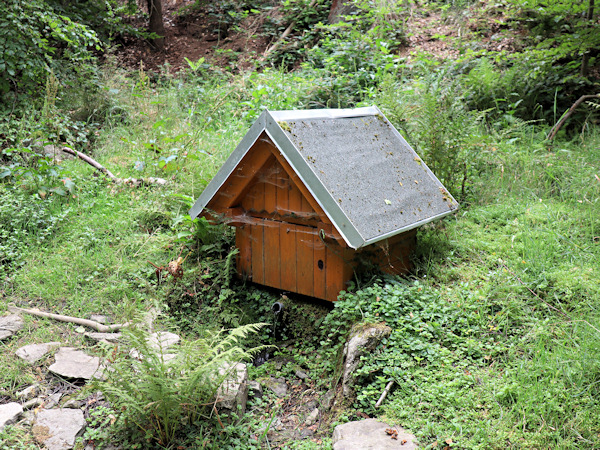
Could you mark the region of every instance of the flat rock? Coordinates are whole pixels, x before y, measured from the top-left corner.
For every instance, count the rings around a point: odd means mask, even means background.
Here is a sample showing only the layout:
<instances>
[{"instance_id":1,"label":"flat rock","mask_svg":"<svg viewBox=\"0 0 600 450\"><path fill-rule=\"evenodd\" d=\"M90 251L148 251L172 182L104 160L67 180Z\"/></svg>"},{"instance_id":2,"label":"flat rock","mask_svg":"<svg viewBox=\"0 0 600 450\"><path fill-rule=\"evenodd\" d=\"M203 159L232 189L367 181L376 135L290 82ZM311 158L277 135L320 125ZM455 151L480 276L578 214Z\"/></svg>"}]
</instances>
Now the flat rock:
<instances>
[{"instance_id":1,"label":"flat rock","mask_svg":"<svg viewBox=\"0 0 600 450\"><path fill-rule=\"evenodd\" d=\"M102 369L100 365L100 359L89 355L82 351L69 347L61 347L55 356L55 363L48 367L50 371L60 376L67 378L75 378L87 380L94 378L102 378Z\"/></svg>"},{"instance_id":2,"label":"flat rock","mask_svg":"<svg viewBox=\"0 0 600 450\"><path fill-rule=\"evenodd\" d=\"M33 344L27 345L20 348L15 352L16 356L24 360L30 364L36 362L52 350L60 346L60 342L48 342L50 343Z\"/></svg>"},{"instance_id":3,"label":"flat rock","mask_svg":"<svg viewBox=\"0 0 600 450\"><path fill-rule=\"evenodd\" d=\"M24 323L20 316L15 314L11 314L11 315L0 317L0 340L2 340L12 336L12 335L24 327Z\"/></svg>"},{"instance_id":4,"label":"flat rock","mask_svg":"<svg viewBox=\"0 0 600 450\"><path fill-rule=\"evenodd\" d=\"M51 409L38 412L35 424L32 429L35 439L40 443L45 445L48 450L61 450L73 448L77 436L84 430L86 423L83 412L77 409Z\"/></svg>"},{"instance_id":5,"label":"flat rock","mask_svg":"<svg viewBox=\"0 0 600 450\"><path fill-rule=\"evenodd\" d=\"M413 450L418 448L415 441L415 437L401 428L396 426L392 427L375 419L366 419L336 426L333 434L332 441L334 450L385 450L392 449ZM386 432L389 428L397 433L397 439L392 438L393 435Z\"/></svg>"},{"instance_id":6,"label":"flat rock","mask_svg":"<svg viewBox=\"0 0 600 450\"><path fill-rule=\"evenodd\" d=\"M115 333L88 332L87 332L83 335L91 339L99 342L104 341L111 343L115 343L119 341L122 337L122 333L119 332Z\"/></svg>"},{"instance_id":7,"label":"flat rock","mask_svg":"<svg viewBox=\"0 0 600 450\"><path fill-rule=\"evenodd\" d=\"M309 378L309 376L304 370L300 369L296 369L294 373L298 378L303 380Z\"/></svg>"},{"instance_id":8,"label":"flat rock","mask_svg":"<svg viewBox=\"0 0 600 450\"><path fill-rule=\"evenodd\" d=\"M246 405L248 397L248 373L246 364L240 363L235 364L227 364L219 369L219 376L227 376L217 391L217 399L216 406L220 409L227 409L235 411L240 407L242 413L245 412Z\"/></svg>"},{"instance_id":9,"label":"flat rock","mask_svg":"<svg viewBox=\"0 0 600 450\"><path fill-rule=\"evenodd\" d=\"M180 338L177 334L169 332L155 332L150 335L148 339L149 346L155 350L159 351L163 353L171 347L180 342Z\"/></svg>"},{"instance_id":10,"label":"flat rock","mask_svg":"<svg viewBox=\"0 0 600 450\"><path fill-rule=\"evenodd\" d=\"M11 403L0 405L0 431L7 425L15 423L19 416L23 413L23 409L20 404L15 402L11 402Z\"/></svg>"},{"instance_id":11,"label":"flat rock","mask_svg":"<svg viewBox=\"0 0 600 450\"><path fill-rule=\"evenodd\" d=\"M16 395L17 399L22 401L27 400L33 398L38 395L41 391L41 387L39 383L38 384L37 382L32 385L31 385L24 389L16 393Z\"/></svg>"},{"instance_id":12,"label":"flat rock","mask_svg":"<svg viewBox=\"0 0 600 450\"><path fill-rule=\"evenodd\" d=\"M288 387L284 378L270 378L266 380L265 379L264 383L268 389L275 393L279 398L284 397L287 393Z\"/></svg>"}]
</instances>

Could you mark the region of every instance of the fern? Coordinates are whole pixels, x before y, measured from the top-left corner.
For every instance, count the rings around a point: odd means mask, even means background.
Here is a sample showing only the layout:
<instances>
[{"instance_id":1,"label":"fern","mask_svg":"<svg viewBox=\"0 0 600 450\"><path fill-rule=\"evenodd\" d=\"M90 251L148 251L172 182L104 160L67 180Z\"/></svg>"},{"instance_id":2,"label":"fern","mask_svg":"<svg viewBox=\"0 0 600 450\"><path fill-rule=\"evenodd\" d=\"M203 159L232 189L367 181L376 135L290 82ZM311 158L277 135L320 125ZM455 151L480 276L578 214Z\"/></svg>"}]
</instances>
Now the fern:
<instances>
[{"instance_id":1,"label":"fern","mask_svg":"<svg viewBox=\"0 0 600 450\"><path fill-rule=\"evenodd\" d=\"M168 355L152 347L149 340L150 333L141 327L131 328L125 332L127 345L118 352L112 351L108 360L107 380L96 382L94 387L103 392L105 396L121 414L128 431L133 434L143 433L146 439L151 440L162 446L167 446L174 442L182 428L204 422L204 426L211 423L211 413L217 390L229 373L219 375L219 368L233 367L235 363L250 359L254 354L263 350L264 346L247 350L243 349L243 342L249 334L257 332L264 324L250 324L227 331L223 330L213 334L207 332L206 337L182 344Z\"/></svg>"}]
</instances>

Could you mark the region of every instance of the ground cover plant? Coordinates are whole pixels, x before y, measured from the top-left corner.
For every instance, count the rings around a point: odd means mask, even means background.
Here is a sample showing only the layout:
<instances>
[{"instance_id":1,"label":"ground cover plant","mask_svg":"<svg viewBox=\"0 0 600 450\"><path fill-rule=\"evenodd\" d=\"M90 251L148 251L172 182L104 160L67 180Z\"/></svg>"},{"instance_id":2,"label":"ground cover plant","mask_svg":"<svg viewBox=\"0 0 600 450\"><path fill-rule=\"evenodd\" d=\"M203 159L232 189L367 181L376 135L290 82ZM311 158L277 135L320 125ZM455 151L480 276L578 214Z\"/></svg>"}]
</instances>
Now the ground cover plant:
<instances>
[{"instance_id":1,"label":"ground cover plant","mask_svg":"<svg viewBox=\"0 0 600 450\"><path fill-rule=\"evenodd\" d=\"M156 326L181 332L192 356L221 331L264 322L263 328L237 341L234 348L241 355L262 344L278 344L279 350L261 354L266 363L250 369L250 378L291 377L298 368L309 372L316 402L321 402L339 386L342 347L355 323L386 323L393 331L364 361L359 371L354 400L336 400L332 409L323 409L320 426L312 438L276 441L280 448L328 448L332 425L368 415L400 424L416 435L423 448L599 448L600 442L600 136L595 105L583 103L554 141L547 138L551 127L580 94L598 92L594 46L588 39L576 51L564 27L595 27L579 16L547 9L533 13L528 2L509 1L506 16L492 5L480 10L466 2L431 4L420 10L401 5L358 9L351 20L330 26L317 23L327 15L326 1L304 11L295 34L252 70L233 75L205 59L191 60L179 73L151 72L140 66L123 71L112 57L93 69L95 88L82 93L56 71L35 82L46 89L31 105L16 107L0 124L0 313L6 312L8 303L82 317L101 312L121 324L154 307L164 313ZM263 109L363 106L376 103L462 204L455 216L420 230L413 274L404 279L372 274L357 278L334 306L326 307L245 283L234 276L236 251L231 229L188 218L188 209ZM286 405L272 395L250 399L247 414L219 422L203 407L215 386L206 382L196 419L189 418L189 400L177 395L157 395L146 405L136 396L126 413L117 399L90 409L85 440L100 446L116 441L131 446L138 437L155 448L201 445L237 448L274 446L274 424ZM49 380L47 357L38 372L13 355L21 344L59 339L70 345L92 347L73 326L27 317L27 330L2 346L6 363L0 371L0 400L6 402L35 380ZM48 145L68 145L91 155L120 178L165 177L166 185L118 186L81 161L33 156L38 149ZM444 62L429 51L402 50L416 38L409 25L426 19L436 27L459 26L459 35L432 35L429 43L445 43L457 56ZM245 2L243 9L225 1L211 10L211 20L227 22L231 33L253 15L268 14L269 2ZM148 379L162 389L194 372L189 360L174 373L160 361L149 361ZM34 448L38 444L17 425L0 431L0 448ZM288 16L311 2L289 1L263 30L273 38L286 25ZM155 270L180 257L184 260L181 280ZM106 394L136 393L135 382L105 385ZM286 302L285 317L275 317L270 307L274 301ZM61 19L55 32L86 30ZM393 387L380 408L374 406L390 380ZM494 50L494 42L512 45L513 52ZM526 54L532 39L540 44L531 59ZM155 406L170 405L161 423ZM34 72L25 72L20 83L33 83ZM124 353L119 358L125 372L131 362ZM1 84L5 98L17 92ZM559 35L558 48L547 44ZM536 32L526 35L523 22ZM181 414L188 418L171 428Z\"/></svg>"}]
</instances>

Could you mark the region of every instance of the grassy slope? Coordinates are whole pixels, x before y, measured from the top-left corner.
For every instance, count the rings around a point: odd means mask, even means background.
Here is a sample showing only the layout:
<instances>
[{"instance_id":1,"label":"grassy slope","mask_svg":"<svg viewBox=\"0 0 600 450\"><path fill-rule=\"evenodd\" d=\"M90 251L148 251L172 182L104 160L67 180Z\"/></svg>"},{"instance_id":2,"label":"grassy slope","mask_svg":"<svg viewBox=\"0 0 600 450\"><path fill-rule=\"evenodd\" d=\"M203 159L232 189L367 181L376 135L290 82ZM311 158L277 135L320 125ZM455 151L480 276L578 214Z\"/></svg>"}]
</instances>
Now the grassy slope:
<instances>
[{"instance_id":1,"label":"grassy slope","mask_svg":"<svg viewBox=\"0 0 600 450\"><path fill-rule=\"evenodd\" d=\"M459 448L594 448L600 446L600 316L598 312L600 297L600 185L595 176L599 174L600 134L595 129L570 142L558 142L548 149L533 126L521 124L499 135L481 128L471 130L480 144L471 158L473 168L463 209L440 228L422 232L417 276L431 298L449 307L439 312L442 325L457 336L428 362L413 358L382 410L386 418L397 420L416 434L424 445L443 447L450 441ZM186 212L173 193L195 198L237 143L262 106L277 109L302 107L315 81L309 76L272 73L201 82L190 76L152 87L142 74L128 79L114 73L106 80L124 113L122 120L111 120L100 136L94 155L119 176L169 176L168 187L115 188L93 177L91 169L77 161L66 163L77 185L76 198L51 202L51 210L66 213L66 218L43 243L32 242L24 255L25 266L2 281L5 300L85 317L92 313L109 313L118 322L164 299L168 286L157 287L148 260L161 265L178 256L180 248L171 229L172 219ZM47 321L28 319L31 334L5 348L11 352L19 343L56 339L59 333L75 345L82 340L68 327L59 327ZM418 128L422 117L397 115L392 106L416 100L395 89L373 98L398 126ZM36 377L12 356L0 376L0 386L9 394ZM374 382L365 375L365 402L356 406L370 411L387 379ZM161 156L177 155L182 167L168 174L158 166ZM405 307L393 313L409 322L419 311ZM467 316L472 333L454 323ZM133 169L138 160L146 164L141 173ZM158 145L163 153L157 155L150 146ZM194 265L188 264L185 271L194 273ZM423 319L423 327L433 322Z\"/></svg>"}]
</instances>

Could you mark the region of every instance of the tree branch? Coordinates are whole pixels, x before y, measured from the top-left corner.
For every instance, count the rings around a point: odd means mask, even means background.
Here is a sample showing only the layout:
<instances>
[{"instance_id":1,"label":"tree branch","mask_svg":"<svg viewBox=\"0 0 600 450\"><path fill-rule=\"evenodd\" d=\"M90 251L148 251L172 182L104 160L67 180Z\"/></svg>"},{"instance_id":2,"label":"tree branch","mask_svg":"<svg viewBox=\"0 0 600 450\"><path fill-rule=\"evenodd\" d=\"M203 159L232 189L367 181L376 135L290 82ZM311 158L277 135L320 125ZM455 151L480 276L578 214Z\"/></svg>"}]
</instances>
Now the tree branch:
<instances>
[{"instance_id":1,"label":"tree branch","mask_svg":"<svg viewBox=\"0 0 600 450\"><path fill-rule=\"evenodd\" d=\"M113 181L117 183L118 178L107 169L99 163L90 157L84 154L69 147L64 146L62 149L64 152L72 155L77 157L86 162L104 174Z\"/></svg>"},{"instance_id":2,"label":"tree branch","mask_svg":"<svg viewBox=\"0 0 600 450\"><path fill-rule=\"evenodd\" d=\"M556 135L560 129L567 120L574 112L580 104L587 100L594 98L600 98L600 94L594 94L592 95L584 95L579 98L569 109L553 127L548 135L547 140L552 140Z\"/></svg>"},{"instance_id":3,"label":"tree branch","mask_svg":"<svg viewBox=\"0 0 600 450\"><path fill-rule=\"evenodd\" d=\"M40 317L48 318L64 322L73 323L92 328L99 332L107 333L117 331L132 324L129 322L122 324L104 325L98 322L91 320L68 316L44 312L36 309L27 309L14 306L8 306L8 310L14 313L24 313Z\"/></svg>"}]
</instances>

